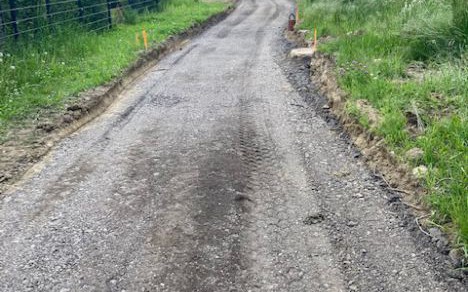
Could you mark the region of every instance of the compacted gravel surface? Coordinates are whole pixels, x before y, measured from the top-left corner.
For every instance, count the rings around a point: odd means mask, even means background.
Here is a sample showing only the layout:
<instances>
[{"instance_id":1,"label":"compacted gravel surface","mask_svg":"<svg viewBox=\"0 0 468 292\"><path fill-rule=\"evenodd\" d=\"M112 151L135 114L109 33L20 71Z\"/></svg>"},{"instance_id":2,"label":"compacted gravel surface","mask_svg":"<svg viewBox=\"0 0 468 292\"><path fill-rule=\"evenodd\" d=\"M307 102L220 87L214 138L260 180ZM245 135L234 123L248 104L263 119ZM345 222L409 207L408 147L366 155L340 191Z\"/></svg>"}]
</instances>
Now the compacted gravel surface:
<instances>
[{"instance_id":1,"label":"compacted gravel surface","mask_svg":"<svg viewBox=\"0 0 468 292\"><path fill-rule=\"evenodd\" d=\"M445 256L437 254L432 244L418 240L406 211L391 205L399 199L384 189L339 132L308 105L291 79L291 63L285 61L283 32L291 6L287 0L241 0L236 10L226 19L163 60L135 84L104 114L58 145L33 174L0 199L0 291L466 291L461 281L446 276Z\"/></svg>"}]
</instances>

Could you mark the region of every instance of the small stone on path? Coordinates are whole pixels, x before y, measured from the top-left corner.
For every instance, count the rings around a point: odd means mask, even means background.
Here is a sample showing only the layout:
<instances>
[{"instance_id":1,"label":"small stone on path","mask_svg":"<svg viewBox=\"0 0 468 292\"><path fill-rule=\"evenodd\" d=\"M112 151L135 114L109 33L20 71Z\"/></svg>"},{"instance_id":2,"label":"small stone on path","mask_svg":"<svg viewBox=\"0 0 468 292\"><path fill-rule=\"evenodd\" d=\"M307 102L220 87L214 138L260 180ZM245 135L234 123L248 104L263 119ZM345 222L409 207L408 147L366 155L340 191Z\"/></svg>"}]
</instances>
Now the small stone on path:
<instances>
[{"instance_id":1,"label":"small stone on path","mask_svg":"<svg viewBox=\"0 0 468 292\"><path fill-rule=\"evenodd\" d=\"M314 52L312 48L299 48L291 50L291 51L289 55L292 58L310 58L313 56Z\"/></svg>"}]
</instances>

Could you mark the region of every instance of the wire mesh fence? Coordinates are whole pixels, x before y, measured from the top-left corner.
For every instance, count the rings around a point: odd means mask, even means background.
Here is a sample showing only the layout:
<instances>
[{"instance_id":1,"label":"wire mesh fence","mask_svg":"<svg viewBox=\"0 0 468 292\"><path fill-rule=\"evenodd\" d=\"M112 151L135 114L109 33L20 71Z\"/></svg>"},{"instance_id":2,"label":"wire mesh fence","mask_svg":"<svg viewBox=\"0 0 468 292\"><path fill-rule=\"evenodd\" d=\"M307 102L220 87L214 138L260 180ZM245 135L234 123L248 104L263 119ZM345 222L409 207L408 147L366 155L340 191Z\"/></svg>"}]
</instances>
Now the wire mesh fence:
<instances>
[{"instance_id":1,"label":"wire mesh fence","mask_svg":"<svg viewBox=\"0 0 468 292\"><path fill-rule=\"evenodd\" d=\"M34 37L40 33L49 33L58 27L71 24L80 26L92 31L96 31L111 28L113 24L122 20L128 11L139 12L149 9L155 9L161 0L49 0L0 0L0 45L11 40L16 40L22 37Z\"/></svg>"}]
</instances>

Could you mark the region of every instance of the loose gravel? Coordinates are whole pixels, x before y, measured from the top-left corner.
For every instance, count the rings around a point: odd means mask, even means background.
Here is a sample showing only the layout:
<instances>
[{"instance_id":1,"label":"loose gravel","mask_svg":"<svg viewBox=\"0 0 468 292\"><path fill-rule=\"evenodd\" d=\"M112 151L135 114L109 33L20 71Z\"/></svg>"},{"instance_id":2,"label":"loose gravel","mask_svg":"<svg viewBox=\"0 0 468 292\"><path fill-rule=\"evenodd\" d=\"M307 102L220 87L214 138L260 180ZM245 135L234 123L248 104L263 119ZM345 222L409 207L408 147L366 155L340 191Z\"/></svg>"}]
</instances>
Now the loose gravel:
<instances>
[{"instance_id":1,"label":"loose gravel","mask_svg":"<svg viewBox=\"0 0 468 292\"><path fill-rule=\"evenodd\" d=\"M166 57L122 96L107 112L57 146L32 176L26 179L0 200L0 291L467 291L461 281L445 276L443 255L439 259L432 243L419 241L409 225L409 215L395 207L394 194L389 193L366 167L338 129L324 120L304 98L303 90L287 77L301 70L287 65L284 50L283 30L292 4L284 0L241 0L236 10L226 19L186 45L184 49Z\"/></svg>"}]
</instances>

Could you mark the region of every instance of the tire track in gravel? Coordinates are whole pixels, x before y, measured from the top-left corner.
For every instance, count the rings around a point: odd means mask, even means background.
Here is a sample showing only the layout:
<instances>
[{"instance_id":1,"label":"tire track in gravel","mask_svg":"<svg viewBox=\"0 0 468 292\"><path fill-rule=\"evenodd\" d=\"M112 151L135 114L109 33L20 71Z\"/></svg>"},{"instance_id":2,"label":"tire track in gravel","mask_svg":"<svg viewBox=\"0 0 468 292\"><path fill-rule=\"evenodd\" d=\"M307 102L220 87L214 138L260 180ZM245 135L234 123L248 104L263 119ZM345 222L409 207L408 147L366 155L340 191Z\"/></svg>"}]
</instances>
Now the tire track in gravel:
<instances>
[{"instance_id":1,"label":"tire track in gravel","mask_svg":"<svg viewBox=\"0 0 468 292\"><path fill-rule=\"evenodd\" d=\"M264 116L257 113L253 110L257 105L260 100L251 97L248 92L243 92L239 99L239 142L238 146L242 156L243 167L247 170L250 175L247 182L247 189L246 196L255 202L255 198L251 198L249 193L260 187L262 181L261 176L268 177L268 171L275 167L275 144L267 132L263 130L266 128L263 120L258 121ZM279 16L279 5L273 1L274 7L265 7L262 14L272 15L267 19L256 29L255 36L255 41L257 45L254 49L251 56L245 62L242 70L237 74L241 76L240 88L248 88L252 86L251 81L253 72L252 71L253 67L257 64L260 52L260 48L265 38L265 28Z\"/></svg>"},{"instance_id":2,"label":"tire track in gravel","mask_svg":"<svg viewBox=\"0 0 468 292\"><path fill-rule=\"evenodd\" d=\"M218 131L220 138L228 132L235 140L226 139L221 143L223 147L217 147L199 168L201 170L195 192L198 198L197 203L200 212L195 216L198 240L186 272L190 277L190 291L221 290L235 289L239 291L247 290L245 282L245 271L249 270L249 261L241 249L241 239L242 230L247 224L248 213L254 200L250 196L251 190L256 187L259 174L264 173L274 160L271 151L271 140L265 138L264 134L258 131L249 110L252 100L241 95L238 102L239 110L239 124L230 119L220 124L229 125L238 125L238 134L237 139L232 127L224 127ZM250 70L258 57L258 49L255 49L240 69L244 81L249 80ZM270 21L265 19L255 32L255 42L259 45L263 42L264 36L261 32ZM220 255L216 251L223 243L230 246L228 257L213 258L213 254ZM270 14L271 7L266 7L259 14ZM214 222L223 222L224 229L219 229ZM217 274L223 274L216 282L213 277ZM213 247L208 252L205 247ZM209 282L217 284L211 287Z\"/></svg>"},{"instance_id":3,"label":"tire track in gravel","mask_svg":"<svg viewBox=\"0 0 468 292\"><path fill-rule=\"evenodd\" d=\"M152 242L158 243L158 247L170 251L174 245L181 249L190 249L191 253L180 258L173 258L174 264L186 263L181 273L180 267L171 265L160 272L155 282L165 282L167 286L172 281L177 282L180 291L204 291L204 289L228 289L233 286L242 290L242 271L247 270L248 262L240 251L239 242L241 222L244 214L248 211L250 202L244 199L245 191L251 183L249 179L251 171L255 171L259 166L252 168L252 162L247 162L245 158L252 153L251 145L244 147L239 157L238 152L225 152L224 149L237 149L237 141L226 138L216 143L224 146L215 146L210 143L201 147L211 149L208 158L202 158L194 154L192 159L180 163L185 167L164 176L181 176L176 173L198 172L197 179L188 177L184 181L185 187L175 192L183 194L178 200L192 200L195 205L197 212L189 211L187 215L182 215L180 211L165 203L157 208L166 210L158 221L170 223L169 227L156 226ZM178 105L180 98L157 96L160 101L151 104L159 106L166 103ZM182 227L178 224L170 227L173 223L174 214L180 214L181 221L193 220L188 229ZM185 131L178 134L179 139L168 144L175 151L183 142L182 138L190 133ZM256 58L256 53L248 57L251 61L246 63L241 70L248 79L248 69ZM260 44L264 37L262 33L257 33L267 25L268 21L264 21L255 34L255 42ZM161 193L170 192L163 189L169 189L174 193L174 184L171 179L167 184L160 181L161 185L166 187L156 192ZM191 58L198 58L207 53L202 46L200 50L192 51ZM220 137L224 133L233 133L234 129L226 128L218 130ZM160 233L161 229L174 229L179 231L175 233ZM222 222L223 229L218 228L213 222ZM149 153L137 155L139 157L152 157ZM231 125L238 124L227 121L220 124ZM268 13L272 8L265 8L262 13ZM230 251L224 250L223 245L227 245ZM168 218L164 220L165 214L171 214ZM164 255L160 254L158 258L164 259ZM226 204L226 198L231 204ZM175 152L182 152L181 148ZM226 252L229 256L225 257Z\"/></svg>"}]
</instances>

